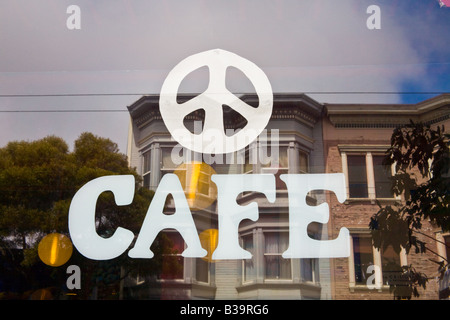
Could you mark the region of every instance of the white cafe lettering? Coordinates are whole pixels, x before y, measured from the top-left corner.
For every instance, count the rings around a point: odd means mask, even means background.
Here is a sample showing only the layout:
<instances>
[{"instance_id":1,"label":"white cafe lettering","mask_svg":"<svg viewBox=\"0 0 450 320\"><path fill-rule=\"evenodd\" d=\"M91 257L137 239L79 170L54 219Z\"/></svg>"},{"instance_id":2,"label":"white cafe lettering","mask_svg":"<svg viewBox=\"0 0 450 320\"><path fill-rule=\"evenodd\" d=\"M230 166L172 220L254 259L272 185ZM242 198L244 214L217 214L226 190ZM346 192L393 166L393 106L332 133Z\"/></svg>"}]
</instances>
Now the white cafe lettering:
<instances>
[{"instance_id":1,"label":"white cafe lettering","mask_svg":"<svg viewBox=\"0 0 450 320\"><path fill-rule=\"evenodd\" d=\"M308 236L307 227L311 222L327 223L329 219L329 208L327 202L313 207L306 203L306 195L313 190L328 190L334 192L339 202L344 202L346 197L345 186L345 176L341 173L334 174L286 174L279 176L287 185L289 201L289 248L282 254L282 258L327 258L348 257L350 253L350 240L348 228L341 228L338 237L332 240L315 240ZM101 177L88 182L75 195L69 208L69 232L74 245L81 254L88 258L96 260L108 260L120 256L129 248L134 239L134 233L119 226L110 238L101 237L96 231L95 213L97 199L102 192L111 191L118 206L130 205L133 201L135 185L134 175L116 175ZM218 225L218 244L212 256L213 260L242 259L249 259L253 256L239 245L239 223L246 218L257 222L259 215L258 206L255 202L245 205L239 205L236 201L238 195L245 191L253 191L263 193L269 202L275 202L276 195L275 178L274 174L234 175L225 175L215 174L210 178L217 185ZM177 230L183 238L187 246L181 255L185 257L205 257L208 253L202 247L184 191L176 174L166 174L162 179L150 204L135 244L127 254L132 258L152 258L154 255L150 247L160 231L168 228ZM174 198L175 213L167 216L163 211L166 199L169 194Z\"/></svg>"},{"instance_id":2,"label":"white cafe lettering","mask_svg":"<svg viewBox=\"0 0 450 320\"><path fill-rule=\"evenodd\" d=\"M252 62L233 53L218 48L189 56L174 67L168 75L162 87L159 101L161 115L168 130L179 143L188 149L202 153L230 153L243 148L256 138L264 129L270 118L273 105L273 96L270 82L262 70ZM309 206L306 202L306 195L313 190L328 190L334 192L340 202L345 201L346 194L344 173L334 174L285 174L280 176L287 186L289 201L289 247L281 256L285 258L321 258L348 257L350 253L350 240L348 228L341 228L338 237L332 240L315 240L308 236L307 227L311 222L327 223L329 219L329 209L326 202L316 206ZM69 231L73 243L80 253L89 258L97 260L108 260L119 256L127 250L135 239L133 232L121 227L117 228L111 237L105 238L98 235L96 229L95 211L97 199L102 192L112 191L117 205L122 206L132 203L135 185L134 176L130 175L101 177L90 181L75 194L69 210ZM258 205L254 202L241 206L235 201L240 193L247 191L261 192L272 204L276 197L275 174L229 175L212 174L211 179L217 186L218 230L218 244L212 256L212 260L241 259L250 259L253 255L239 246L239 223L246 218L256 222L259 216ZM185 257L205 257L208 253L202 247L191 212L179 179L175 174L166 174L162 178L147 212L134 246L127 254L133 258L152 258L154 255L150 247L160 231L171 228L178 231L183 238L187 246L181 255ZM260 102L257 109L239 101L225 86L226 69L231 66L240 69L253 83ZM176 98L178 89L185 76L206 64L210 71L210 82L206 91L188 102L180 105ZM224 103L243 115L250 122L231 138L223 135L223 121L215 116ZM186 112L197 110L199 105L206 109L206 117L203 132L194 134L182 126ZM165 201L170 193L174 199L175 213L170 216L163 213ZM214 145L209 151L210 144Z\"/></svg>"}]
</instances>

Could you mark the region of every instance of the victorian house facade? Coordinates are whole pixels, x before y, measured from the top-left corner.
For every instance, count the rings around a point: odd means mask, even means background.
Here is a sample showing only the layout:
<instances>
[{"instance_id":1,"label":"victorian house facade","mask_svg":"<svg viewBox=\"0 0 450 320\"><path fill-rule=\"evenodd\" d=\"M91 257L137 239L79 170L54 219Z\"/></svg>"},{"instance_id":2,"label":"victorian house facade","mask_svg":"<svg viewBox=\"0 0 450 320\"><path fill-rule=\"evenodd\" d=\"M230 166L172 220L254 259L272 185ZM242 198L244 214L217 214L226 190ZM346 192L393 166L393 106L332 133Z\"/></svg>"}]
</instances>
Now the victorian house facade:
<instances>
[{"instance_id":1,"label":"victorian house facade","mask_svg":"<svg viewBox=\"0 0 450 320\"><path fill-rule=\"evenodd\" d=\"M379 251L372 247L368 225L370 218L378 209L377 200L386 203L403 200L390 195L387 175L380 163L384 151L388 148L392 131L395 126L414 120L434 124L449 124L450 95L442 95L415 105L364 105L322 104L303 94L274 94L273 112L265 132L243 150L222 156L198 154L183 148L173 139L165 126L159 110L159 95L144 96L128 107L131 119L128 148L130 166L135 167L143 179L143 186L155 191L163 176L169 172L177 175L184 190L203 247L209 252L206 258L187 258L180 256L185 245L177 230L163 230L172 248L164 254L161 274L140 276L126 281L125 286L134 298L233 299L392 299L387 283L378 271L372 283L367 281L374 271L368 267L374 266L388 275L386 263L393 261L403 264L418 264L431 274L435 273L436 265L427 260L432 257L403 252L397 254L391 250ZM288 193L280 175L286 173L345 173L347 199L343 204L325 190L308 194L306 202L313 206L327 201L330 209L330 218L327 224L312 223L308 229L309 237L320 240L335 239L343 226L349 229L351 238L351 253L349 258L317 259L285 259L280 255L288 248L289 222ZM215 248L218 227L217 188L210 178L214 174L242 174L273 173L276 179L276 200L270 203L263 194L249 191L239 194L236 201L241 206L257 202L260 216L256 221L244 220L238 225L240 247L252 253L252 259L234 260L212 260L211 253ZM245 126L245 120L229 108L223 107L224 128L232 132ZM426 227L427 234L441 241L433 246L444 256L449 253L444 244L450 238L430 225ZM206 118L200 109L185 117L184 125L193 133L196 126ZM432 299L437 298L437 284L432 281L422 297ZM257 96L244 94L238 97L244 102L257 106ZM174 210L173 201L168 198L164 213L171 214ZM195 95L181 95L179 101L189 101Z\"/></svg>"}]
</instances>

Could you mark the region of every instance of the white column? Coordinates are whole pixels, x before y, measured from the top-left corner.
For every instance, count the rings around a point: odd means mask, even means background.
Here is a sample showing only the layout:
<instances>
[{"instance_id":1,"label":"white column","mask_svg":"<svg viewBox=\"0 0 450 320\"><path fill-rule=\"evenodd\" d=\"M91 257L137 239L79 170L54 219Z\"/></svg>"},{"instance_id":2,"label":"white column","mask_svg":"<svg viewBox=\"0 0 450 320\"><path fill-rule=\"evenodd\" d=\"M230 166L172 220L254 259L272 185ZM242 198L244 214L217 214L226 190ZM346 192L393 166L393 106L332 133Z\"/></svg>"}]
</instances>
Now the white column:
<instances>
[{"instance_id":1,"label":"white column","mask_svg":"<svg viewBox=\"0 0 450 320\"><path fill-rule=\"evenodd\" d=\"M346 192L346 199L348 199L350 198L349 191L349 184L348 171L348 167L347 156L346 152L341 152L342 171L343 172L345 176Z\"/></svg>"},{"instance_id":2,"label":"white column","mask_svg":"<svg viewBox=\"0 0 450 320\"><path fill-rule=\"evenodd\" d=\"M349 286L350 288L354 288L356 284L355 273L354 251L353 244L353 238L351 234L350 233L349 239L350 237L350 254L348 258L349 272Z\"/></svg>"},{"instance_id":3,"label":"white column","mask_svg":"<svg viewBox=\"0 0 450 320\"><path fill-rule=\"evenodd\" d=\"M373 250L374 265L376 266L375 271L375 287L377 288L381 288L383 284L382 272L382 264L381 253L379 249L374 247Z\"/></svg>"},{"instance_id":4,"label":"white column","mask_svg":"<svg viewBox=\"0 0 450 320\"><path fill-rule=\"evenodd\" d=\"M156 191L156 189L159 183L161 176L161 149L158 143L155 143L155 144L151 146L150 153L151 151L150 158L150 162L151 160L150 166L151 170L150 181L150 189L154 191Z\"/></svg>"},{"instance_id":5,"label":"white column","mask_svg":"<svg viewBox=\"0 0 450 320\"><path fill-rule=\"evenodd\" d=\"M369 199L375 200L376 199L375 188L375 181L373 163L372 153L367 151L366 156L366 167L367 175L368 191L368 195Z\"/></svg>"},{"instance_id":6,"label":"white column","mask_svg":"<svg viewBox=\"0 0 450 320\"><path fill-rule=\"evenodd\" d=\"M436 237L437 243L436 241L437 248L437 252L440 256L445 258L449 261L450 257L446 257L446 251L445 240L443 235L442 232L438 232L436 233ZM439 261L443 261L443 259L439 257L438 256Z\"/></svg>"},{"instance_id":7,"label":"white column","mask_svg":"<svg viewBox=\"0 0 450 320\"><path fill-rule=\"evenodd\" d=\"M254 247L254 260L256 273L255 276L256 282L260 283L264 282L265 273L264 264L264 236L261 228L258 228L253 231Z\"/></svg>"},{"instance_id":8,"label":"white column","mask_svg":"<svg viewBox=\"0 0 450 320\"><path fill-rule=\"evenodd\" d=\"M296 174L300 172L299 169L299 156L297 147L296 147L294 142L290 142L288 148L288 157L289 173Z\"/></svg>"}]
</instances>

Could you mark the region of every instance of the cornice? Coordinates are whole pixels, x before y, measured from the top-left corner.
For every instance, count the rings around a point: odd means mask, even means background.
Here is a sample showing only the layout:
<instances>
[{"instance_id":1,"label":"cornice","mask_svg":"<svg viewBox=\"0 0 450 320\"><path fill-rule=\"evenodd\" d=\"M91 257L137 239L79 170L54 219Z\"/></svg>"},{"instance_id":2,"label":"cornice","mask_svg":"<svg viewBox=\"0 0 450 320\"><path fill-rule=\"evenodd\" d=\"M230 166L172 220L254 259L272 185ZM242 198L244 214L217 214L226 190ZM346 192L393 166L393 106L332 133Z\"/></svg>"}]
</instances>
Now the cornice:
<instances>
[{"instance_id":1,"label":"cornice","mask_svg":"<svg viewBox=\"0 0 450 320\"><path fill-rule=\"evenodd\" d=\"M317 102L303 94L296 94L288 93L286 94L274 94L274 106L271 117L272 120L295 120L303 123L309 126L314 126L319 121L322 114L323 106ZM131 117L140 130L154 121L161 121L162 119L159 109L159 95L144 96L128 107ZM235 129L241 127L243 123L242 117L233 117L225 123L225 129ZM254 94L243 94L238 97L248 103L257 101L257 96ZM204 116L199 112L195 112L188 116L187 120L202 120ZM179 102L181 103L190 99L196 95L193 94L187 94L179 96Z\"/></svg>"},{"instance_id":2,"label":"cornice","mask_svg":"<svg viewBox=\"0 0 450 320\"><path fill-rule=\"evenodd\" d=\"M450 119L450 94L443 94L416 104L325 104L325 112L331 123L338 128L393 128L408 123L412 120L416 122L422 122L428 124L432 124L444 121Z\"/></svg>"}]
</instances>

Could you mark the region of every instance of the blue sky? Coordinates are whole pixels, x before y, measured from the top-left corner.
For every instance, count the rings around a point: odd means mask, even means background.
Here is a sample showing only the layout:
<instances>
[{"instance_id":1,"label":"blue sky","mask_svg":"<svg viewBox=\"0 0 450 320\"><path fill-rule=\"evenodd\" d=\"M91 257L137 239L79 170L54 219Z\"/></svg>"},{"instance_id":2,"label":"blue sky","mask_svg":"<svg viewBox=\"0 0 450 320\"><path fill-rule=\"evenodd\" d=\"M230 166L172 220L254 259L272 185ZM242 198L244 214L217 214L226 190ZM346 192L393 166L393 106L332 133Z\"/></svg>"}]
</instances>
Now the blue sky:
<instances>
[{"instance_id":1,"label":"blue sky","mask_svg":"<svg viewBox=\"0 0 450 320\"><path fill-rule=\"evenodd\" d=\"M190 55L215 48L231 51L257 64L267 75L275 92L305 92L320 102L401 103L416 103L435 95L417 94L421 92L450 92L450 8L440 7L437 0L338 0L191 0L150 1L146 0L97 1L79 0L3 0L0 7L0 147L12 140L31 140L54 134L63 137L70 145L84 130L110 138L125 152L129 121L126 107L144 94L158 94L167 73L179 62ZM81 30L68 30L66 8L73 3L81 8ZM379 5L381 12L381 30L369 30L365 24L370 15L366 11L370 5ZM246 82L236 76L230 82L234 91L243 92L250 90ZM205 87L201 80L186 84L182 91L196 92Z\"/></svg>"}]
</instances>

